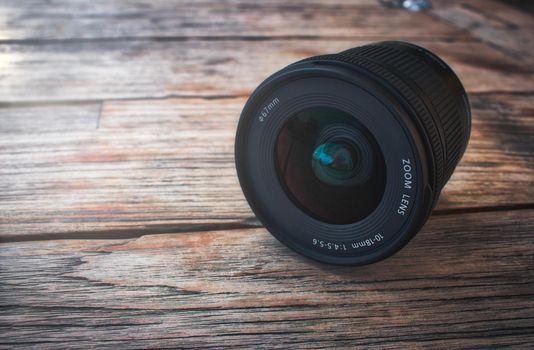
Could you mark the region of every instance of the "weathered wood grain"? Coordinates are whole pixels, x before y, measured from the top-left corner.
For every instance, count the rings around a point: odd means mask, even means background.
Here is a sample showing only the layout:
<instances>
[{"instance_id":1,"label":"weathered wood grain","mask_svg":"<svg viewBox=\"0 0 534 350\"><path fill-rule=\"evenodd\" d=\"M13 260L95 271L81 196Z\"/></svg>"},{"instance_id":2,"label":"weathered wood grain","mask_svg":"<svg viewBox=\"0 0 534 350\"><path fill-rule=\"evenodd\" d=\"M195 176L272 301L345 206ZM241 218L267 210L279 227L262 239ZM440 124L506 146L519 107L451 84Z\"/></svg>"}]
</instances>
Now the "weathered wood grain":
<instances>
[{"instance_id":1,"label":"weathered wood grain","mask_svg":"<svg viewBox=\"0 0 534 350\"><path fill-rule=\"evenodd\" d=\"M473 35L483 40L483 41L507 54L523 60L526 62L532 63L534 59L534 16L528 13L521 11L510 6L501 1L487 0L438 0L433 2L435 5L432 9L431 13L442 19L451 23L455 26L466 30Z\"/></svg>"},{"instance_id":2,"label":"weathered wood grain","mask_svg":"<svg viewBox=\"0 0 534 350\"><path fill-rule=\"evenodd\" d=\"M293 40L282 39L262 41L253 40L193 41L148 41L61 43L42 45L0 45L2 77L0 81L0 101L9 102L47 101L74 101L179 96L245 96L270 74L295 61L312 55L336 52L369 42L345 39L333 40ZM506 91L534 91L534 66L525 64L479 42L419 42L444 58L457 72L469 92Z\"/></svg>"},{"instance_id":3,"label":"weathered wood grain","mask_svg":"<svg viewBox=\"0 0 534 350\"><path fill-rule=\"evenodd\" d=\"M130 240L76 240L1 244L0 252L0 316L1 343L28 346L42 344L54 348L58 346L137 348L141 347L234 348L342 347L414 348L505 347L528 350L534 343L534 210L518 210L496 213L476 213L433 217L409 245L393 257L377 264L358 268L326 266L312 262L288 250L263 229L233 230L148 236Z\"/></svg>"},{"instance_id":4,"label":"weathered wood grain","mask_svg":"<svg viewBox=\"0 0 534 350\"><path fill-rule=\"evenodd\" d=\"M36 137L36 124L30 124L28 133L0 133L0 210L0 240L76 237L114 237L135 236L145 233L170 232L250 225L257 225L240 189L234 168L233 147L236 126L245 98L196 99L175 99L126 101L106 101L102 107L98 130L94 125L94 116L89 115L88 130L67 132L71 121L65 118L54 123L60 132L46 132ZM480 94L471 96L473 108L473 131L467 153L443 193L437 211L493 207L511 207L533 204L534 192L534 111L531 94ZM0 125L4 117L0 114Z\"/></svg>"},{"instance_id":5,"label":"weathered wood grain","mask_svg":"<svg viewBox=\"0 0 534 350\"><path fill-rule=\"evenodd\" d=\"M246 0L228 1L213 0L209 1L93 1L89 4L85 1L44 0L32 1L3 0L0 4L0 39L13 41L26 40L40 41L45 40L110 39L159 38L175 39L198 37L284 37L292 36L303 37L343 37L352 39L377 40L394 37L400 38L441 40L445 39L470 40L469 35L457 28L436 20L424 13L389 10L379 5L378 1L371 0L345 1L341 0L327 1L308 0L293 2L279 0L257 1Z\"/></svg>"},{"instance_id":6,"label":"weathered wood grain","mask_svg":"<svg viewBox=\"0 0 534 350\"><path fill-rule=\"evenodd\" d=\"M380 8L376 0L282 0L118 1L6 0L0 2L0 348L51 348L427 348L534 348L534 65L532 43L534 23L531 16L496 1L434 0L431 12L418 13ZM385 39L411 40L433 50L453 66L469 91L473 108L473 132L468 151L444 191L435 214L414 240L398 254L380 263L355 269L316 264L288 250L258 225L243 198L233 166L233 139L238 116L249 92L270 73L301 58Z\"/></svg>"},{"instance_id":7,"label":"weathered wood grain","mask_svg":"<svg viewBox=\"0 0 534 350\"><path fill-rule=\"evenodd\" d=\"M98 127L100 110L102 105L100 102L82 102L78 103L49 103L16 105L4 104L0 103L0 134L8 134L14 136L19 133L24 134L33 134L37 137L43 133L52 132L66 132L94 130Z\"/></svg>"}]
</instances>

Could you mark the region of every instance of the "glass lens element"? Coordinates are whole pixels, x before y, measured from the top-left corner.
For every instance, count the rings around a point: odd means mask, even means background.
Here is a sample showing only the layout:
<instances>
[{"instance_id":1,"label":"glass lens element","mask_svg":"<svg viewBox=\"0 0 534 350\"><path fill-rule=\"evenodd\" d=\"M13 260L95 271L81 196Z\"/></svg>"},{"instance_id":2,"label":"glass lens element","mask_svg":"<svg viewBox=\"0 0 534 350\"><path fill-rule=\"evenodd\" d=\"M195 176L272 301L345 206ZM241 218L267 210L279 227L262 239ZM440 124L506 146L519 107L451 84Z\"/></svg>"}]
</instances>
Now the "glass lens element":
<instances>
[{"instance_id":1,"label":"glass lens element","mask_svg":"<svg viewBox=\"0 0 534 350\"><path fill-rule=\"evenodd\" d=\"M328 184L334 184L338 181L342 181L351 177L354 172L355 152L350 147L350 145L338 142L320 144L313 153L312 167L316 176L322 181Z\"/></svg>"},{"instance_id":2,"label":"glass lens element","mask_svg":"<svg viewBox=\"0 0 534 350\"><path fill-rule=\"evenodd\" d=\"M385 188L386 180L386 171L383 156L376 141L367 129L350 114L328 107L314 107L299 112L287 121L278 136L276 148L276 163L279 179L287 194L297 206L318 220L334 224L350 224L363 219L375 210L380 202Z\"/></svg>"}]
</instances>

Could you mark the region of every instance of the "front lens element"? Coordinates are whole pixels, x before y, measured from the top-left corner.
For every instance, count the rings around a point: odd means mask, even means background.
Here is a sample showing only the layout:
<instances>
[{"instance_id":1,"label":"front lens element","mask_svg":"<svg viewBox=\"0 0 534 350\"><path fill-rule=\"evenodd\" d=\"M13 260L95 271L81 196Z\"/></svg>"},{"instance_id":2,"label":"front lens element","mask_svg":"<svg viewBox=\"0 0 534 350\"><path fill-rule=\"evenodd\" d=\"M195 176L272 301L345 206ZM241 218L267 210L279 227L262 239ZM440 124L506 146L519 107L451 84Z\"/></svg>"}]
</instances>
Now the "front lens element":
<instances>
[{"instance_id":1,"label":"front lens element","mask_svg":"<svg viewBox=\"0 0 534 350\"><path fill-rule=\"evenodd\" d=\"M367 129L350 114L330 107L312 107L304 110L291 117L283 127L277 139L276 162L280 182L293 202L303 210L320 221L333 224L350 224L363 219L375 210L382 197L386 182L386 172L384 159L377 143Z\"/></svg>"}]
</instances>

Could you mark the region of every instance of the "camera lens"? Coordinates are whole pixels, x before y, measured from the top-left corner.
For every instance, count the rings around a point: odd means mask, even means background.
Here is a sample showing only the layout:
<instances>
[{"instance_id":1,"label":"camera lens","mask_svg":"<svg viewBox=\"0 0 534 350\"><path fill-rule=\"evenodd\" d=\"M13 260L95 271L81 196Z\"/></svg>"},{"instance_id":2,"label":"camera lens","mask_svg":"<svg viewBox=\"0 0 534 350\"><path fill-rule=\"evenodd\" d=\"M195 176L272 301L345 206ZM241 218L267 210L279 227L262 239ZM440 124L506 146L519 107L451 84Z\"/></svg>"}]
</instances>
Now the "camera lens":
<instances>
[{"instance_id":1,"label":"camera lens","mask_svg":"<svg viewBox=\"0 0 534 350\"><path fill-rule=\"evenodd\" d=\"M340 53L313 57L292 64L266 79L252 94L243 110L238 127L235 146L236 168L244 194L257 217L278 240L303 255L327 263L353 265L367 264L384 258L399 250L417 233L428 218L444 185L452 174L466 148L470 132L471 119L467 96L461 83L449 66L427 49L406 42L382 42L351 49Z\"/></svg>"}]
</instances>

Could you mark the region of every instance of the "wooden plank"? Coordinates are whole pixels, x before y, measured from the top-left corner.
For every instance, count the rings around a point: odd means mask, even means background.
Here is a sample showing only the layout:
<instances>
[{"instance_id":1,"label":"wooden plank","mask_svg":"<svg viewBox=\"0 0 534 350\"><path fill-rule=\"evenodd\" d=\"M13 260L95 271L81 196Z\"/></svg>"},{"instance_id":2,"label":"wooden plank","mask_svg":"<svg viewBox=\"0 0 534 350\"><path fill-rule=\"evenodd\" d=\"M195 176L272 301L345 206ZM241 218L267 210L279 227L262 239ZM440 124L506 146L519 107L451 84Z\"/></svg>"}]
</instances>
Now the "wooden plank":
<instances>
[{"instance_id":1,"label":"wooden plank","mask_svg":"<svg viewBox=\"0 0 534 350\"><path fill-rule=\"evenodd\" d=\"M167 232L194 228L236 224L251 217L250 210L244 201L236 177L233 161L233 142L237 112L244 102L244 98L216 100L192 99L139 101L129 109L120 103L105 105L99 130L65 133L48 133L38 136L5 133L0 139L1 162L3 166L0 170L0 203L2 215L0 222L2 235L38 235L57 237L62 234L101 231L105 234L122 234L121 230L151 230ZM122 110L130 121L139 120L139 115L152 120L141 119L138 125L130 130L127 125L112 128L108 119Z\"/></svg>"},{"instance_id":2,"label":"wooden plank","mask_svg":"<svg viewBox=\"0 0 534 350\"><path fill-rule=\"evenodd\" d=\"M313 55L338 51L366 43L356 40L283 40L260 41L252 40L163 42L157 41L64 43L41 45L0 45L2 76L0 83L1 102L50 101L73 101L178 96L210 96L247 95L264 79L275 71L297 60ZM421 43L443 57L458 73L469 92L506 91L534 91L534 67L520 63L502 53L477 42L462 43L446 42Z\"/></svg>"},{"instance_id":3,"label":"wooden plank","mask_svg":"<svg viewBox=\"0 0 534 350\"><path fill-rule=\"evenodd\" d=\"M255 1L248 0L226 1L116 1L92 0L90 5L84 0L73 1L57 0L53 1L35 0L21 2L16 0L4 0L0 5L0 40L51 40L161 38L220 37L285 37L289 36L308 37L343 37L353 39L377 40L394 37L401 38L442 40L446 39L471 40L469 36L456 28L422 13L389 10L379 5L378 1L368 0L349 1L337 0L330 1L304 0L288 2L283 0Z\"/></svg>"},{"instance_id":4,"label":"wooden plank","mask_svg":"<svg viewBox=\"0 0 534 350\"><path fill-rule=\"evenodd\" d=\"M531 64L534 62L534 16L504 3L503 1L483 0L440 0L432 2L436 4L430 12L436 16L448 22L459 28L464 29L476 37L507 54L523 60Z\"/></svg>"},{"instance_id":5,"label":"wooden plank","mask_svg":"<svg viewBox=\"0 0 534 350\"><path fill-rule=\"evenodd\" d=\"M384 349L430 347L435 348L512 347L516 349L528 349L534 347L534 210L511 211L435 216L405 249L383 262L359 268L327 266L312 262L288 250L262 229L233 230L148 236L130 240L75 240L0 244L0 333L2 346L44 344L51 346L144 348L181 347L277 348L300 347L330 348L379 347Z\"/></svg>"},{"instance_id":6,"label":"wooden plank","mask_svg":"<svg viewBox=\"0 0 534 350\"><path fill-rule=\"evenodd\" d=\"M61 132L48 132L37 137L34 133L0 134L0 211L0 238L6 240L87 237L129 237L147 233L183 231L252 225L258 225L242 195L234 168L233 151L236 123L246 98L197 99L199 98L126 101L105 101L98 130L65 132L69 125L55 125ZM478 94L470 96L473 107L473 132L467 153L443 193L438 208L440 212L497 206L510 207L531 205L534 193L534 113L531 94Z\"/></svg>"},{"instance_id":7,"label":"wooden plank","mask_svg":"<svg viewBox=\"0 0 534 350\"><path fill-rule=\"evenodd\" d=\"M0 134L3 133L13 135L17 133L23 133L28 134L33 133L40 134L48 132L65 132L94 130L98 127L100 110L102 104L98 102L82 102L80 103L62 103L18 105L0 104Z\"/></svg>"}]
</instances>

